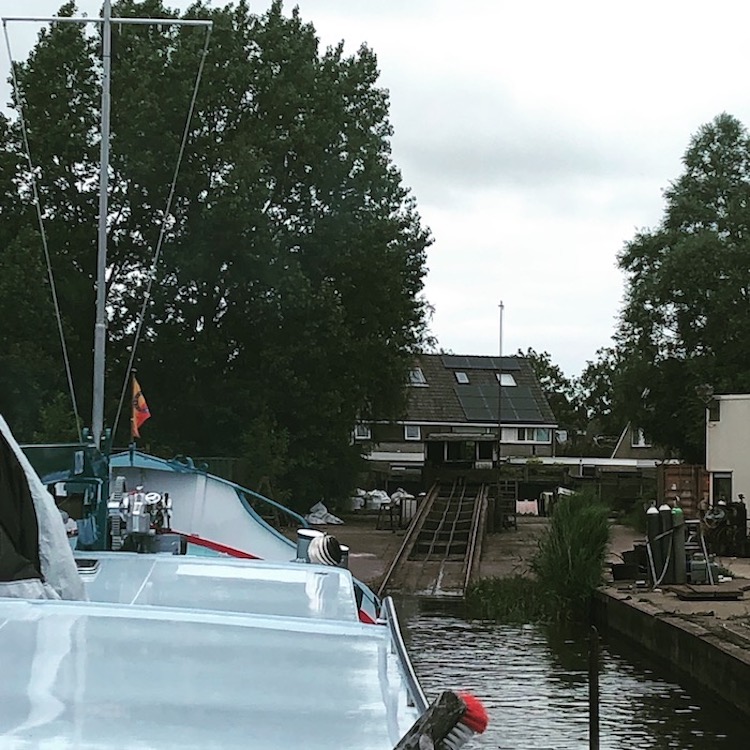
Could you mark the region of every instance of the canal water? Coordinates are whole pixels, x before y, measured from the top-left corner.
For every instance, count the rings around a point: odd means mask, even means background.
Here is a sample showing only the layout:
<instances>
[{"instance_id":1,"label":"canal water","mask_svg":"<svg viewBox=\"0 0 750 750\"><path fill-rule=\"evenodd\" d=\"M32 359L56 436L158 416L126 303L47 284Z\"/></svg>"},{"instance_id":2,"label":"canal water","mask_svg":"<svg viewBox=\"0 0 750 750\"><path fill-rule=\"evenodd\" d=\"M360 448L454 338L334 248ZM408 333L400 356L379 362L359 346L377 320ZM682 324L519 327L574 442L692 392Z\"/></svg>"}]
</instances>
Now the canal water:
<instances>
[{"instance_id":1,"label":"canal water","mask_svg":"<svg viewBox=\"0 0 750 750\"><path fill-rule=\"evenodd\" d=\"M516 750L585 750L588 746L588 648L586 628L573 634L539 626L504 626L466 621L458 617L421 612L414 600L399 607L409 652L429 702L445 689L468 690L482 699L491 720L487 732L465 748L512 748ZM732 709L694 686L683 685L660 664L651 664L646 656L621 642L603 639L601 646L600 703L600 750L636 750L672 748L679 750L737 749L748 747L747 727Z\"/></svg>"}]
</instances>

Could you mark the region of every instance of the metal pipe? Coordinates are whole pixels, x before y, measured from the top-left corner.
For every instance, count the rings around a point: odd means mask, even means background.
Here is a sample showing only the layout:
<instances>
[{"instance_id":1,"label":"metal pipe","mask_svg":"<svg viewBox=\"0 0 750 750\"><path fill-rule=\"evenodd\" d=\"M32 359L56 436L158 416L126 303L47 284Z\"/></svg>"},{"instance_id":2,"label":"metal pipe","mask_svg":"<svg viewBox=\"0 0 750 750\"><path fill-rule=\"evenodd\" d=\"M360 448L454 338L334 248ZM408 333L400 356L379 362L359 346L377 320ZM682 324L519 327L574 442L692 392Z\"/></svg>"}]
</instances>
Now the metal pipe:
<instances>
[{"instance_id":1,"label":"metal pipe","mask_svg":"<svg viewBox=\"0 0 750 750\"><path fill-rule=\"evenodd\" d=\"M94 335L93 391L92 412L92 431L95 446L100 447L100 441L103 430L104 384L106 345L106 281L108 194L109 172L110 112L111 42L111 0L104 0L102 23L102 61L101 126L98 229L96 307Z\"/></svg>"}]
</instances>

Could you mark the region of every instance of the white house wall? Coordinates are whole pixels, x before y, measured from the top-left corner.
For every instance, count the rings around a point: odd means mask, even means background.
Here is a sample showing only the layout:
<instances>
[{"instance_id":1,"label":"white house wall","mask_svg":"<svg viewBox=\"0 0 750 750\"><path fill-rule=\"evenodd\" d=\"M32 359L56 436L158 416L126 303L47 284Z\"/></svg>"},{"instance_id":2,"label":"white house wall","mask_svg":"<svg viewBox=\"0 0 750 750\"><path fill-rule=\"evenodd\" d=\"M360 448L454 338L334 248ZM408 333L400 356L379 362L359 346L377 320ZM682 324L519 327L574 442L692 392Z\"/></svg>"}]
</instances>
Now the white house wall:
<instances>
[{"instance_id":1,"label":"white house wall","mask_svg":"<svg viewBox=\"0 0 750 750\"><path fill-rule=\"evenodd\" d=\"M739 493L750 499L750 393L714 396L719 403L719 421L707 421L706 436L706 468L711 473L732 472L732 499L736 500Z\"/></svg>"}]
</instances>

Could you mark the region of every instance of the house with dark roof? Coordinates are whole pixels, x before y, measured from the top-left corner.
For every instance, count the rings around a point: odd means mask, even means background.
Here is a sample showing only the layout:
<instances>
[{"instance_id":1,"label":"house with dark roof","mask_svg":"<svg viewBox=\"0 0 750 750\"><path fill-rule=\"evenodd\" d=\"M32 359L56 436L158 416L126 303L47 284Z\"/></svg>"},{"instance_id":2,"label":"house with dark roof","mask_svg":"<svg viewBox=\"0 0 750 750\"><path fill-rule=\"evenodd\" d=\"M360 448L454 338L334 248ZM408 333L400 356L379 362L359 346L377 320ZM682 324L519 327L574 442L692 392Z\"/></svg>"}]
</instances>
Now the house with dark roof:
<instances>
[{"instance_id":1,"label":"house with dark roof","mask_svg":"<svg viewBox=\"0 0 750 750\"><path fill-rule=\"evenodd\" d=\"M371 447L367 456L371 470L391 480L418 481L425 462L467 468L490 469L500 461L518 457L553 456L557 423L528 360L519 356L492 357L437 354L421 354L415 360L409 378L408 408L402 419L397 421L376 421L356 425L354 439Z\"/></svg>"},{"instance_id":2,"label":"house with dark roof","mask_svg":"<svg viewBox=\"0 0 750 750\"><path fill-rule=\"evenodd\" d=\"M653 443L649 435L642 429L628 422L623 429L611 454L612 459L657 459L666 460L669 456L668 452L663 447Z\"/></svg>"}]
</instances>

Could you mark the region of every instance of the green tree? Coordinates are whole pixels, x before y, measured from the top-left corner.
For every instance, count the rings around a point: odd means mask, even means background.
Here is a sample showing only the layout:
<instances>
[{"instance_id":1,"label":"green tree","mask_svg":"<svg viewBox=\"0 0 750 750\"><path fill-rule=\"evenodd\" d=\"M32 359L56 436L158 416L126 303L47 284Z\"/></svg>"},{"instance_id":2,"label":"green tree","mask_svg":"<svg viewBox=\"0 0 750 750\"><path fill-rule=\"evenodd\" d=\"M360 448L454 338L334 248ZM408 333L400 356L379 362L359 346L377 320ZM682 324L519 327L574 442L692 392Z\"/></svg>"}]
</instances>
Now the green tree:
<instances>
[{"instance_id":1,"label":"green tree","mask_svg":"<svg viewBox=\"0 0 750 750\"><path fill-rule=\"evenodd\" d=\"M568 378L559 366L553 363L551 355L546 351L540 353L529 347L525 353L519 349L517 355L526 358L530 363L545 396L561 428L570 431L573 435L584 426L583 414L580 408L576 380Z\"/></svg>"},{"instance_id":2,"label":"green tree","mask_svg":"<svg viewBox=\"0 0 750 750\"><path fill-rule=\"evenodd\" d=\"M114 38L112 136L108 271L109 350L107 415L112 423L131 347L134 325L150 277L154 280L137 358L138 376L154 417L144 429L144 439L162 453L263 456L269 472L301 503L347 491L362 463L357 447L351 445L350 430L358 417L398 415L403 406L410 357L425 340L427 305L421 295L429 236L391 158L387 92L378 86L377 59L367 47L345 56L342 44L320 53L314 28L295 10L288 16L278 1L263 15L251 14L245 1L219 10L197 2L186 15L213 19L214 27L196 109L158 264L151 265L205 37L196 29L122 25ZM31 124L31 150L39 170L53 258L84 414L90 402L90 354L93 323L98 109L96 41L73 25L59 25L41 34L37 45L18 71L25 113ZM116 15L161 16L168 14L160 0L121 0ZM28 175L18 169L11 203L29 208ZM4 139L19 151L18 122L7 125ZM127 440L127 413L120 421L119 442ZM39 252L30 241L22 245L29 256ZM267 429L269 445L258 444ZM56 358L52 343L44 351Z\"/></svg>"},{"instance_id":3,"label":"green tree","mask_svg":"<svg viewBox=\"0 0 750 750\"><path fill-rule=\"evenodd\" d=\"M696 462L703 460L703 405L694 392L699 383L711 383L717 392L746 391L750 388L750 204L750 140L740 121L723 113L697 131L684 155L684 172L665 192L666 205L663 219L657 229L640 231L626 246L618 261L627 276L626 297L618 332L620 370L618 396L630 419L643 427L660 444L676 449L685 459Z\"/></svg>"}]
</instances>

